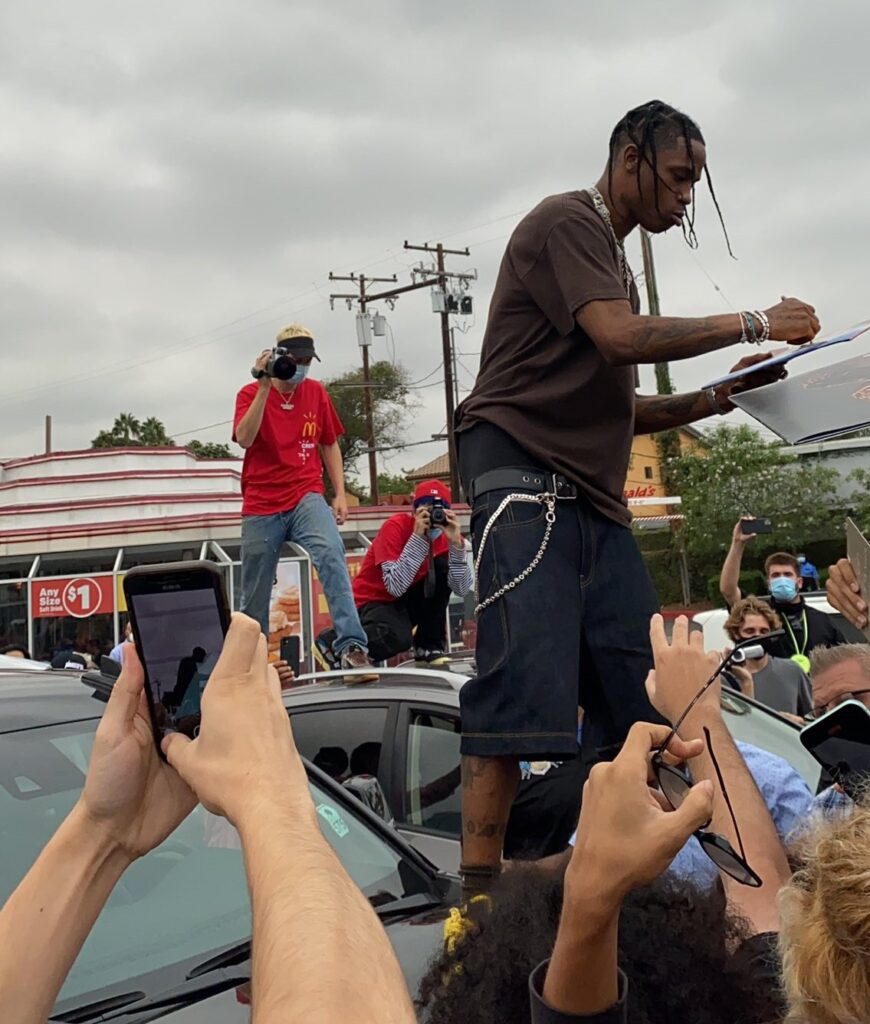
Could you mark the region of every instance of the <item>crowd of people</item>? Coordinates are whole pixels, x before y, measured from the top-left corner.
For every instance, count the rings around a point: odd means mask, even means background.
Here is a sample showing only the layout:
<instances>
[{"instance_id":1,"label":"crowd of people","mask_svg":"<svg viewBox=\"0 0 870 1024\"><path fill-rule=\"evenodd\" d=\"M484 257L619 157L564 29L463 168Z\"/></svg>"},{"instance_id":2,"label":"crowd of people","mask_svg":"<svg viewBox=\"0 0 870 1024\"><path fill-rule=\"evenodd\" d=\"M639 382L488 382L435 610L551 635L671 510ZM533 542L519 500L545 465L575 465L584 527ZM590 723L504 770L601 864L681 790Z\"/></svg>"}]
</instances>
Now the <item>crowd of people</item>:
<instances>
[{"instance_id":1,"label":"crowd of people","mask_svg":"<svg viewBox=\"0 0 870 1024\"><path fill-rule=\"evenodd\" d=\"M803 599L819 572L798 553L774 552L765 561L768 595L742 594L738 579L749 535L738 522L720 575L730 647L711 653L682 616L668 638L622 495L633 434L664 430L732 410L734 393L778 379L780 368L686 395L635 396L635 366L702 355L740 343L806 343L820 330L813 306L792 297L763 309L699 318L643 317L623 241L636 226L657 233L679 225L694 246L694 194L703 176L716 203L702 132L690 118L658 100L629 111L612 132L604 171L594 186L546 199L521 221L508 244L493 294L477 383L458 411L455 426L462 486L472 508L473 577L465 562L451 494L435 481L419 487L411 510L393 516L372 545L356 584L349 579L337 526L347 514L337 416L323 387L306 376L316 349L309 331L293 324L256 360L252 382L238 393L233 435L243 448L242 604L202 699L202 724L196 739L170 734L156 754L135 642L118 648L124 666L100 724L82 797L0 913L0 1004L11 1024L44 1021L87 933L125 867L165 839L197 801L235 826L242 840L253 910L253 1019L259 1024L299 1019L409 1022L417 1011L434 1024L561 1024L568 1021L850 1024L870 1020L870 815L857 788L829 780L815 793L783 758L732 738L723 710L723 683L781 714L789 731L852 699L870 710L870 646L848 642L833 620ZM437 665L445 652L444 609L449 594L476 590L477 673L461 690L462 900L445 921L445 941L418 993L409 994L384 930L321 836L274 669L267 662L268 599L281 546L288 539L307 547L324 585L335 629L317 640L322 657L357 681L377 680L376 660L412 644L418 661ZM505 862L503 840L522 764L578 759L588 768L574 835L564 849L538 862ZM868 599L847 559L829 569L828 600L858 629L867 628ZM761 352L737 361L735 373L767 358ZM275 375L275 359L291 358L293 373ZM333 487L332 510L326 500L324 469Z\"/></svg>"}]
</instances>

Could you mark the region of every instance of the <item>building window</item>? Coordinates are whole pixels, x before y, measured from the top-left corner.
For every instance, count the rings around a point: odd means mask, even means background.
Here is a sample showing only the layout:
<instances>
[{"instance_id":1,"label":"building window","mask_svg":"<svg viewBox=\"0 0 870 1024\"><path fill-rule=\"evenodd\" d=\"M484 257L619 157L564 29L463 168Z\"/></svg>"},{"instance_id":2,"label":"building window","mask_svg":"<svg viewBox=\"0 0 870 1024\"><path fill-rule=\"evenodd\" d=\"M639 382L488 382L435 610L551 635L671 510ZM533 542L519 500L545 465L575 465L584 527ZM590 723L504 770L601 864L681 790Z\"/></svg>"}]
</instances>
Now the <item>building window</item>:
<instances>
[{"instance_id":1,"label":"building window","mask_svg":"<svg viewBox=\"0 0 870 1024\"><path fill-rule=\"evenodd\" d=\"M653 480L653 468L650 466L644 466L644 476L646 480Z\"/></svg>"}]
</instances>

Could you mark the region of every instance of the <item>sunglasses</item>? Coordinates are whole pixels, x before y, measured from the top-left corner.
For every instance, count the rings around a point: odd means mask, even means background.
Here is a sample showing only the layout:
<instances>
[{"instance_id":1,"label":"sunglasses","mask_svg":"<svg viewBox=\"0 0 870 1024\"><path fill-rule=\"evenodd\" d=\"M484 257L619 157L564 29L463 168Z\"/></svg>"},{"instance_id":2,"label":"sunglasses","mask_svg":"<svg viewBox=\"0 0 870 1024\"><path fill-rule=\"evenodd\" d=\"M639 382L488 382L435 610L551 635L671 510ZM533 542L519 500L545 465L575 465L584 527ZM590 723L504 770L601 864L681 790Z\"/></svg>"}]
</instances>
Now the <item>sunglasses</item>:
<instances>
[{"instance_id":1,"label":"sunglasses","mask_svg":"<svg viewBox=\"0 0 870 1024\"><path fill-rule=\"evenodd\" d=\"M763 881L748 864L740 831L718 762L712 747L709 730L704 726L705 744L713 765L721 792L729 812L740 851L736 851L726 837L703 828L693 833L706 854L720 870L741 884L759 888ZM674 724L672 729L653 756L652 767L661 792L672 808L677 810L694 784L687 770L665 763L664 753L688 715L715 681L732 664L735 653L743 647L758 643L758 638L753 637L737 644L709 678ZM766 634L771 638L785 634L783 629Z\"/></svg>"},{"instance_id":2,"label":"sunglasses","mask_svg":"<svg viewBox=\"0 0 870 1024\"><path fill-rule=\"evenodd\" d=\"M817 719L824 714L850 699L856 699L865 695L870 694L870 689L861 689L843 693L825 704L825 705L814 707L804 716L806 721L812 721Z\"/></svg>"}]
</instances>

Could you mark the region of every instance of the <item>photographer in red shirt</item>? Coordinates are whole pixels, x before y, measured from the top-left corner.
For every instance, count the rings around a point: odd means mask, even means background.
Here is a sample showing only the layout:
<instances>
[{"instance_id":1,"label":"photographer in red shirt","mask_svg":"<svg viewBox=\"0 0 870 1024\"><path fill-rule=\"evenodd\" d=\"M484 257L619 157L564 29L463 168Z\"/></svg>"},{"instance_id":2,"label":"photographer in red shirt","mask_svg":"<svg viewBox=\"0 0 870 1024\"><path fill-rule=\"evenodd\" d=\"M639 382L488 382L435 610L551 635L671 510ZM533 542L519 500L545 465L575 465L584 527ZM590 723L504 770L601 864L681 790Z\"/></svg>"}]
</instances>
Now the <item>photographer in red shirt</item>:
<instances>
[{"instance_id":1,"label":"photographer in red shirt","mask_svg":"<svg viewBox=\"0 0 870 1024\"><path fill-rule=\"evenodd\" d=\"M277 335L277 349L262 352L252 371L257 379L237 392L233 438L245 451L242 479L243 497L241 543L242 583L241 610L259 622L264 634L269 634L269 599L284 542L295 542L308 552L320 577L336 632L334 650L342 668L365 669L371 666L364 633L354 602L342 540L337 527L347 516L343 463L337 439L345 431L322 383L307 378L308 369L316 354L311 333L299 324L291 324ZM270 375L268 369L276 354L289 356L295 364L295 372L287 380ZM324 465L335 492L332 511L326 503L323 477ZM376 673L353 675L355 683L377 679Z\"/></svg>"},{"instance_id":2,"label":"photographer in red shirt","mask_svg":"<svg viewBox=\"0 0 870 1024\"><path fill-rule=\"evenodd\" d=\"M414 494L413 512L400 512L384 522L367 553L353 584L354 599L367 637L370 655L377 661L385 660L413 647L417 663L436 665L447 661L446 615L450 594L465 595L471 590L473 578L456 514L451 510L451 491L437 479L419 483ZM331 631L327 631L318 639L318 647L328 647Z\"/></svg>"}]
</instances>

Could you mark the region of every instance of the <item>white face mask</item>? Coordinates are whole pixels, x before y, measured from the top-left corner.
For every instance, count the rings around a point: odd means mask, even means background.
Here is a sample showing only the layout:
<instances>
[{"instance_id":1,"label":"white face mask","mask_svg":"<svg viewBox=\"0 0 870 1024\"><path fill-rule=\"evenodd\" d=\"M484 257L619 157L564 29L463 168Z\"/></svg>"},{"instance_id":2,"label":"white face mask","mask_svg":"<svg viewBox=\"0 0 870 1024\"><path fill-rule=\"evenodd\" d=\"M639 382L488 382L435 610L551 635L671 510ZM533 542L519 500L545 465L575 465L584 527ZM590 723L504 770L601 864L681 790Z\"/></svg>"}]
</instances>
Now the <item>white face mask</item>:
<instances>
[{"instance_id":1,"label":"white face mask","mask_svg":"<svg viewBox=\"0 0 870 1024\"><path fill-rule=\"evenodd\" d=\"M444 530L440 527L429 528L429 537L430 541L436 541L442 534Z\"/></svg>"}]
</instances>

